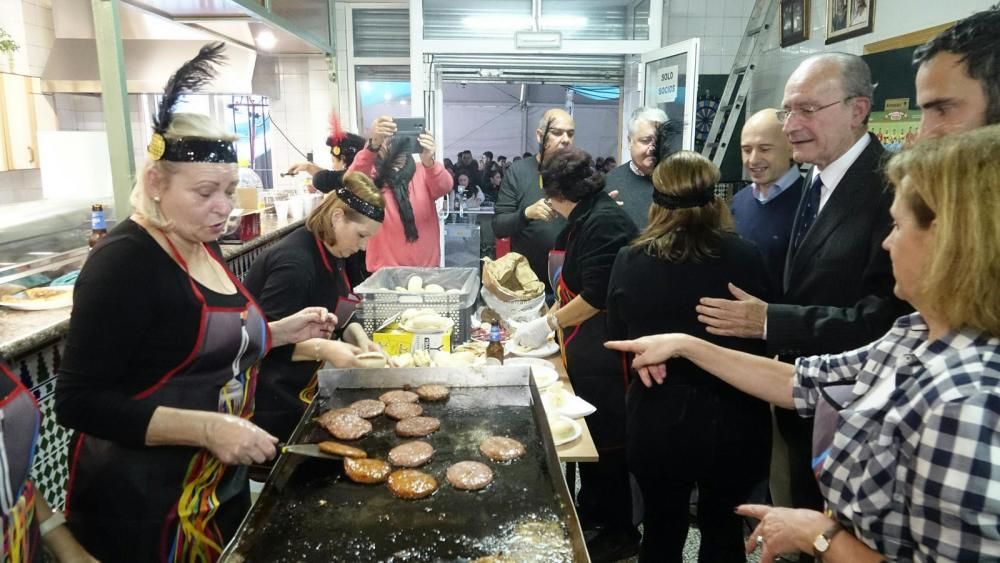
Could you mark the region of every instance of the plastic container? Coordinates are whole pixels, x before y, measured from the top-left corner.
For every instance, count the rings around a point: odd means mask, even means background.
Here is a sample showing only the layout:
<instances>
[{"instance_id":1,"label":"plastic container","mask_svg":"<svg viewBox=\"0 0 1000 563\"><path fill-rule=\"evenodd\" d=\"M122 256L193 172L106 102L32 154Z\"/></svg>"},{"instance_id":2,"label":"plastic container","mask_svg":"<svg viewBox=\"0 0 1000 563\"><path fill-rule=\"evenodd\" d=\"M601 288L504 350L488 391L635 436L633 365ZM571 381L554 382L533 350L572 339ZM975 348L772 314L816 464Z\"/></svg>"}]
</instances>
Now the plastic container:
<instances>
[{"instance_id":1,"label":"plastic container","mask_svg":"<svg viewBox=\"0 0 1000 563\"><path fill-rule=\"evenodd\" d=\"M360 314L364 328L371 335L380 324L409 308L426 308L453 319L452 345L455 346L469 340L471 320L480 285L478 268L437 268L389 267L381 269L361 284L354 288L354 292L361 298ZM397 287L406 288L412 276L421 276L424 285L437 284L451 291L437 293L398 291Z\"/></svg>"}]
</instances>

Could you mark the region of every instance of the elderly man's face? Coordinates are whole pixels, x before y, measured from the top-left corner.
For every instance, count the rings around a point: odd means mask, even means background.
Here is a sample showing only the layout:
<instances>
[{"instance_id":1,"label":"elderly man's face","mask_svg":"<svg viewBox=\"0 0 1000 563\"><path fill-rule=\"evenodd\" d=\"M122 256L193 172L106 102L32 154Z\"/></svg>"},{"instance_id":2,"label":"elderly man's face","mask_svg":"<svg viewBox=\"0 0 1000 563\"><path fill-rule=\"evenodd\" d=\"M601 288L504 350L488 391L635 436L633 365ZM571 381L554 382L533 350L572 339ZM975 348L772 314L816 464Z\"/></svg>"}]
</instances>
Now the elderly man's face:
<instances>
[{"instance_id":1,"label":"elderly man's face","mask_svg":"<svg viewBox=\"0 0 1000 563\"><path fill-rule=\"evenodd\" d=\"M832 62L810 61L795 70L786 85L781 109L792 112L784 121L783 130L792 147L793 157L798 162L814 164L824 168L848 151L857 139L856 130L860 128L871 103L865 98L848 98L842 84L840 67Z\"/></svg>"},{"instance_id":2,"label":"elderly man's face","mask_svg":"<svg viewBox=\"0 0 1000 563\"><path fill-rule=\"evenodd\" d=\"M649 175L656 164L656 148L655 144L657 123L648 121L641 121L636 124L635 130L629 137L629 147L631 159L633 163L640 172L645 175Z\"/></svg>"},{"instance_id":3,"label":"elderly man's face","mask_svg":"<svg viewBox=\"0 0 1000 563\"><path fill-rule=\"evenodd\" d=\"M987 98L982 83L968 75L966 63L961 61L961 56L947 52L941 52L920 65L916 77L916 93L917 103L922 112L919 136L923 138L932 138L966 131L986 125Z\"/></svg>"}]
</instances>

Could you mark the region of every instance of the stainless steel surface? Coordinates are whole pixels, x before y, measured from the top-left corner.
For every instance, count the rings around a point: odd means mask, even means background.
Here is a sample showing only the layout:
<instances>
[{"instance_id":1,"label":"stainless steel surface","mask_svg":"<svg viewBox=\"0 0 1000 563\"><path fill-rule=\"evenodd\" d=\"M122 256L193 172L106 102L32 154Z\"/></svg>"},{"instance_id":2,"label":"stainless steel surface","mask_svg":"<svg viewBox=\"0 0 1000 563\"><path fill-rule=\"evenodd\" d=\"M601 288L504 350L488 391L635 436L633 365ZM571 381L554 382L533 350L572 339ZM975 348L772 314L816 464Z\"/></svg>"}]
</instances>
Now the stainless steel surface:
<instances>
[{"instance_id":1,"label":"stainless steel surface","mask_svg":"<svg viewBox=\"0 0 1000 563\"><path fill-rule=\"evenodd\" d=\"M324 431L316 427L315 416L327 409L340 407L361 398L377 397L381 390L434 382L448 384L453 392L446 402L422 404L429 415L441 418L443 429L426 438L436 449L434 459L421 469L438 478L440 489L431 497L417 501L396 500L383 486L360 485L346 481L337 465L295 456L281 456L256 502L220 561L465 561L487 555L506 554L519 561L589 561L582 533L564 480L537 389L526 366L507 366L475 371L465 368L440 368L323 370L319 374L319 396L308 408L289 442L311 442L322 438ZM446 468L453 462L479 458L478 445L487 435L509 435L523 442L528 450L524 458L508 464L489 463L497 479L486 489L478 492L457 491L443 479ZM374 420L375 432L356 443L376 458L383 458L389 448L401 442L392 432L392 422L382 417Z\"/></svg>"},{"instance_id":2,"label":"stainless steel surface","mask_svg":"<svg viewBox=\"0 0 1000 563\"><path fill-rule=\"evenodd\" d=\"M19 262L0 263L0 285L18 282L29 276L42 275L51 280L73 270L80 269L88 254L88 248L84 246L66 252L47 254ZM25 287L32 287L39 284L30 284Z\"/></svg>"},{"instance_id":3,"label":"stainless steel surface","mask_svg":"<svg viewBox=\"0 0 1000 563\"><path fill-rule=\"evenodd\" d=\"M320 450L318 444L294 444L281 447L281 454L287 454L302 455L312 457L337 461L342 461L342 457L329 454Z\"/></svg>"}]
</instances>

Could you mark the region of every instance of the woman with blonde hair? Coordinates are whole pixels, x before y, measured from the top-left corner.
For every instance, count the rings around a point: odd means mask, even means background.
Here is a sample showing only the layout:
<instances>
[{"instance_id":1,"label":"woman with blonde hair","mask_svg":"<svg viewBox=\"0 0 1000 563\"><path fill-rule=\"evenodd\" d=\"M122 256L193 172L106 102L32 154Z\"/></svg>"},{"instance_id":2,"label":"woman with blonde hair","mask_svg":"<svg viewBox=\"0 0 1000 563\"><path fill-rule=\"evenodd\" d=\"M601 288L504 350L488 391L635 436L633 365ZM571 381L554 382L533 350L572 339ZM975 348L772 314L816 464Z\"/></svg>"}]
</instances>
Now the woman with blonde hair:
<instances>
[{"instance_id":1,"label":"woman with blonde hair","mask_svg":"<svg viewBox=\"0 0 1000 563\"><path fill-rule=\"evenodd\" d=\"M748 499L753 487L768 476L770 417L766 404L710 376L692 363L680 362L668 385L649 389L633 378L627 392L627 455L629 468L640 486L644 501L644 532L639 561L680 561L688 529L688 507L692 488L698 488L697 520L702 539L698 561L734 562L742 557L743 543L741 520L731 509ZM682 332L754 354L764 354L763 342L709 335L698 320L695 307L702 296L727 296L729 283L753 288L754 294L769 294L768 278L762 257L753 245L737 237L727 205L713 193L720 176L716 166L696 152L679 151L663 159L652 172L654 191L647 228L627 247L619 251L612 270L607 299L609 339L637 338L663 332Z\"/></svg>"},{"instance_id":2,"label":"woman with blonde hair","mask_svg":"<svg viewBox=\"0 0 1000 563\"><path fill-rule=\"evenodd\" d=\"M337 340L318 338L275 349L262 362L254 422L272 434L286 441L301 417L311 394L307 390L316 371L326 361L337 367L355 367L355 353L379 350L352 315L358 300L351 289L366 278L363 252L372 236L379 231L384 215L384 197L367 176L359 172L349 172L343 176L343 186L330 193L308 217L304 225L290 233L277 244L256 259L245 279L246 286L255 297L268 318L280 318L305 306L322 306L334 311L338 319Z\"/></svg>"},{"instance_id":3,"label":"woman with blonde hair","mask_svg":"<svg viewBox=\"0 0 1000 563\"><path fill-rule=\"evenodd\" d=\"M864 347L840 354L797 358L794 365L749 355L683 334L660 334L622 342L607 342L608 347L636 354L633 364L648 389L669 383L681 364L692 363L746 392L815 420L813 442L814 469L828 509L826 513L751 505L738 507L738 513L762 519L746 548L763 547L762 561L772 561L776 555L799 552L812 553L826 563L894 561L970 561L995 558L1000 552L1000 498L995 491L1000 462L1000 303L997 292L1000 264L1000 126L995 125L943 138L923 141L892 158L887 171L896 191L890 210L895 226L883 243L892 260L896 296L911 303L917 312L899 318L886 336Z\"/></svg>"},{"instance_id":4,"label":"woman with blonde hair","mask_svg":"<svg viewBox=\"0 0 1000 563\"><path fill-rule=\"evenodd\" d=\"M323 308L313 307L269 323L242 284L227 269L215 240L223 233L238 178L235 139L207 117L173 113L176 102L211 78L224 46L209 44L170 78L157 116L146 162L132 195L134 211L93 248L75 285L73 312L56 386L57 422L76 431L69 446L70 470L66 506L68 525L83 546L101 562L172 561L215 561L250 506L247 466L275 456L277 439L250 422L259 362L268 349L330 333L334 317Z\"/></svg>"}]
</instances>

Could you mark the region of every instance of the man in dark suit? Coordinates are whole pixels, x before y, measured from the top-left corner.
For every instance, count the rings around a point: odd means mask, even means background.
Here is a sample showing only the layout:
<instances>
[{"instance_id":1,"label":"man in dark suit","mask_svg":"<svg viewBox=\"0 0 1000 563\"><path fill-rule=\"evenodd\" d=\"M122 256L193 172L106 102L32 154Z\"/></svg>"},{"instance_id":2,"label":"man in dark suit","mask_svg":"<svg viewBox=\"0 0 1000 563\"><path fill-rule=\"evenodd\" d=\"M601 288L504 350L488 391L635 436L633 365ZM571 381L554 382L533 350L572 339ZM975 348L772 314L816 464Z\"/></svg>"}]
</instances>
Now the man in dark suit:
<instances>
[{"instance_id":1,"label":"man in dark suit","mask_svg":"<svg viewBox=\"0 0 1000 563\"><path fill-rule=\"evenodd\" d=\"M889 256L880 244L892 228L888 210L893 196L885 188L881 170L883 147L866 129L874 92L869 67L860 57L839 53L815 55L803 61L786 82L782 107L778 114L797 161L812 164L798 208L786 259L782 304L768 304L733 286L732 291L737 300L703 299L697 309L710 334L766 339L768 353L786 357L841 352L861 346L881 337L908 307L892 295L894 283ZM793 411L779 410L776 414L779 431L787 443L792 505L822 510L822 501L811 466L811 421L799 418Z\"/></svg>"}]
</instances>

